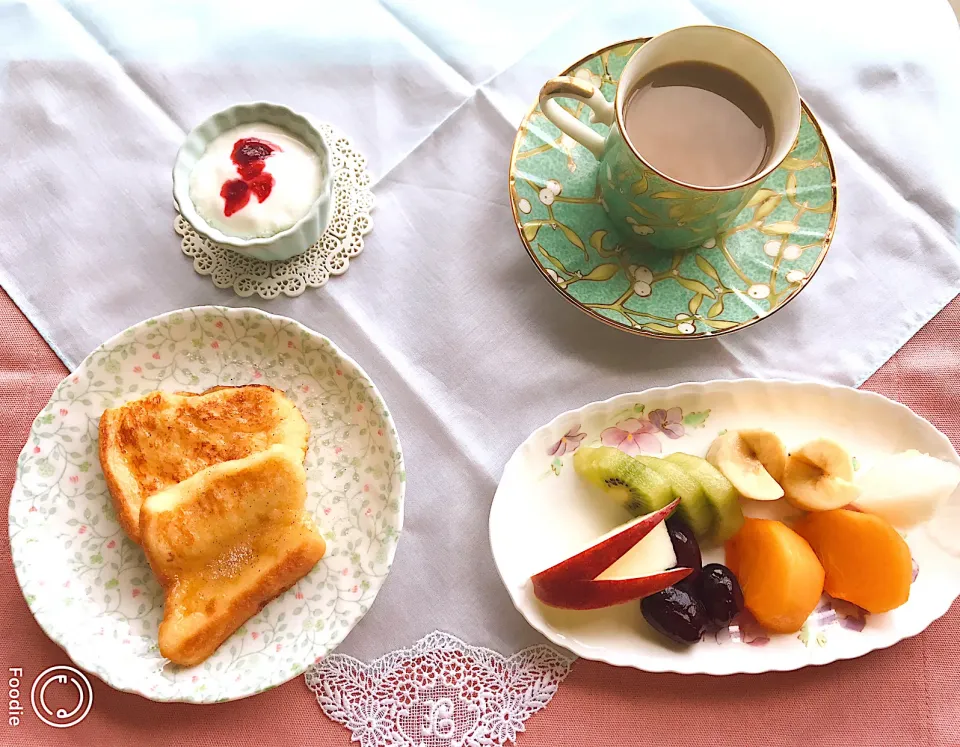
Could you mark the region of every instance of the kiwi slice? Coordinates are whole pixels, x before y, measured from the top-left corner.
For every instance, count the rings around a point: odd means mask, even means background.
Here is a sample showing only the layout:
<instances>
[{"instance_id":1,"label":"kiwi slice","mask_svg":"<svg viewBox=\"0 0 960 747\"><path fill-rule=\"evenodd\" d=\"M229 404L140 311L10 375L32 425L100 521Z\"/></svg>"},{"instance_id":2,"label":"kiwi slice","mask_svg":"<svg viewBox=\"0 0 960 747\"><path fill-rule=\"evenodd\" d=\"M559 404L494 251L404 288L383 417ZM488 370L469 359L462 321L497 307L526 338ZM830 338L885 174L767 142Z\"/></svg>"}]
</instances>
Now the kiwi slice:
<instances>
[{"instance_id":1,"label":"kiwi slice","mask_svg":"<svg viewBox=\"0 0 960 747\"><path fill-rule=\"evenodd\" d=\"M720 542L724 542L738 532L744 521L743 515L739 501L739 495L731 482L717 469L703 458L683 453L673 453L664 459L681 467L700 484L707 500L713 510L714 520L712 537Z\"/></svg>"},{"instance_id":2,"label":"kiwi slice","mask_svg":"<svg viewBox=\"0 0 960 747\"><path fill-rule=\"evenodd\" d=\"M714 521L713 511L700 483L679 465L656 457L642 455L634 458L640 463L656 472L669 483L675 497L680 499L676 515L687 524L698 538L709 535L713 527Z\"/></svg>"},{"instance_id":3,"label":"kiwi slice","mask_svg":"<svg viewBox=\"0 0 960 747\"><path fill-rule=\"evenodd\" d=\"M655 511L669 504L674 498L670 484L656 472L615 448L610 447L584 448L576 450L573 461L576 472L589 482L603 489L609 497L637 516Z\"/></svg>"}]
</instances>

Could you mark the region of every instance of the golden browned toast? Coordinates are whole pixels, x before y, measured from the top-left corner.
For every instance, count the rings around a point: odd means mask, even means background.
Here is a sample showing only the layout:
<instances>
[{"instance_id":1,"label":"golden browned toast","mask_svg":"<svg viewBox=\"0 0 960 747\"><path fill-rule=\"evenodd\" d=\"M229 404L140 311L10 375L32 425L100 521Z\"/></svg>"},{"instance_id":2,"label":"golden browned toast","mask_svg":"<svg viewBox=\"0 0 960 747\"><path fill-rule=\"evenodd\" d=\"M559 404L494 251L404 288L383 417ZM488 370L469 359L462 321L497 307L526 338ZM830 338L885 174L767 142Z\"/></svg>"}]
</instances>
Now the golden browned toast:
<instances>
[{"instance_id":1,"label":"golden browned toast","mask_svg":"<svg viewBox=\"0 0 960 747\"><path fill-rule=\"evenodd\" d=\"M210 656L224 640L265 605L308 573L323 556L326 544L305 509L306 479L300 450L278 444L246 458L209 467L173 487L146 498L140 512L140 535L144 552L165 593L164 615L159 630L160 654L179 665L195 665Z\"/></svg>"},{"instance_id":2,"label":"golden browned toast","mask_svg":"<svg viewBox=\"0 0 960 747\"><path fill-rule=\"evenodd\" d=\"M266 386L252 385L237 387L215 387L199 394L155 392L117 408L106 410L100 420L99 456L120 524L131 538L139 543L139 513L141 505L148 496L173 486L207 467L227 461L246 457L276 444L284 444L300 450L302 460L306 452L309 428L302 415L282 391Z\"/></svg>"}]
</instances>

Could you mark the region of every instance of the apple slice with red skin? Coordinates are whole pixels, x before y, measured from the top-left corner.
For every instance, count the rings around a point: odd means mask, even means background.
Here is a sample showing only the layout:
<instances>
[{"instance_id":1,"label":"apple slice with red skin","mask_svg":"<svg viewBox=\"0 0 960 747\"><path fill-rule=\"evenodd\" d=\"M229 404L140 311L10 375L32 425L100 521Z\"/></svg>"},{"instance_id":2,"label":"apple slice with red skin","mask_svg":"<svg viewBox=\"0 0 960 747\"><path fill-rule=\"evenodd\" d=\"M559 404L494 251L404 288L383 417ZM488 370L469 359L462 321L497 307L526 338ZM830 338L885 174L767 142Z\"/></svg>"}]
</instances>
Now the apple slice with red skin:
<instances>
[{"instance_id":1,"label":"apple slice with red skin","mask_svg":"<svg viewBox=\"0 0 960 747\"><path fill-rule=\"evenodd\" d=\"M533 582L535 596L546 605L558 608L576 610L589 610L603 608L644 598L663 590L683 580L693 571L689 568L674 568L660 573L628 579L609 579L603 580L587 579L565 580L557 582Z\"/></svg>"},{"instance_id":2,"label":"apple slice with red skin","mask_svg":"<svg viewBox=\"0 0 960 747\"><path fill-rule=\"evenodd\" d=\"M693 571L689 568L678 568L636 577L597 579L600 575L634 547L675 510L680 500L676 500L663 508L627 523L601 538L593 544L576 554L531 577L535 596L542 602L553 607L582 610L602 608L646 597L680 581Z\"/></svg>"}]
</instances>

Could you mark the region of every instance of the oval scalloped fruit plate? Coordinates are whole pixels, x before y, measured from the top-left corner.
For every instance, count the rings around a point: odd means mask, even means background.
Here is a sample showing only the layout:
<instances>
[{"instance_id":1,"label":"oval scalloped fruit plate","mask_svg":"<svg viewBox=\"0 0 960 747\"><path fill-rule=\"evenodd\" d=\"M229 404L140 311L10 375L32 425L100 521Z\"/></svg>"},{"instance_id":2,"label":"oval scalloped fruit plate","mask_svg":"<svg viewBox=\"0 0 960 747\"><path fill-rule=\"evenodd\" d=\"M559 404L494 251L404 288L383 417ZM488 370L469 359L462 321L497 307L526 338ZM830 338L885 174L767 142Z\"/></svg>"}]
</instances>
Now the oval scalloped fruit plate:
<instances>
[{"instance_id":1,"label":"oval scalloped fruit plate","mask_svg":"<svg viewBox=\"0 0 960 747\"><path fill-rule=\"evenodd\" d=\"M564 611L543 606L534 596L528 579L568 551L572 552L628 518L619 508L597 503L574 471L572 457L577 448L599 445L604 430L606 443L621 441L621 449L653 454L683 451L702 456L721 430L760 427L778 432L789 450L816 437L832 438L849 448L859 471L867 469L884 456L912 448L960 465L960 460L947 437L907 408L878 395L838 386L780 381L741 380L692 383L622 395L568 412L532 433L507 462L490 511L490 539L497 568L515 606L531 625L555 643L580 656L653 672L718 675L792 670L861 656L919 633L948 610L960 593L960 491L927 523L911 529L905 536L914 558L915 576L908 603L891 612L877 616L825 595L798 634L769 634L746 614L726 628L683 650L654 633L642 619L638 602L589 612ZM790 509L781 501L764 504L744 500L745 514L760 516L784 515ZM722 547L704 551L704 562L723 562Z\"/></svg>"},{"instance_id":2,"label":"oval scalloped fruit plate","mask_svg":"<svg viewBox=\"0 0 960 747\"><path fill-rule=\"evenodd\" d=\"M390 569L402 527L405 478L399 439L383 399L365 372L328 339L290 319L256 310L209 306L176 311L139 323L98 347L57 387L48 405L38 415L19 459L9 514L11 549L15 571L32 614L47 634L79 665L117 689L134 692L153 700L204 703L238 699L286 682L335 648L369 609ZM189 668L172 665L158 653L157 635L164 599L140 548L127 538L117 522L98 459L98 422L103 410L159 389L201 391L213 385L267 384L287 392L312 429L306 460L308 504L327 542L327 555L311 572L247 622L202 664Z\"/></svg>"}]
</instances>

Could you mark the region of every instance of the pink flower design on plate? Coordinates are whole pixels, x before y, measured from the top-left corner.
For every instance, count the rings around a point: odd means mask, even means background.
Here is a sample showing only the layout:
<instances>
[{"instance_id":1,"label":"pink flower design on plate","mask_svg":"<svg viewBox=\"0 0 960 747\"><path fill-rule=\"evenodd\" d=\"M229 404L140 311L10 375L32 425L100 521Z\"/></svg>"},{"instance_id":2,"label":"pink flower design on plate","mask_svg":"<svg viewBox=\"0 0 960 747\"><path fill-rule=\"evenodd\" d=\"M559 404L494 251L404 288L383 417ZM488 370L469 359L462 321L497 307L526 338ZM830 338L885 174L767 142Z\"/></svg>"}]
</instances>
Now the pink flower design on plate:
<instances>
[{"instance_id":1,"label":"pink flower design on plate","mask_svg":"<svg viewBox=\"0 0 960 747\"><path fill-rule=\"evenodd\" d=\"M683 415L680 407L673 407L668 410L658 409L651 411L648 416L655 429L663 433L668 437L672 439L677 439L683 436L685 431L682 421Z\"/></svg>"},{"instance_id":2,"label":"pink flower design on plate","mask_svg":"<svg viewBox=\"0 0 960 747\"><path fill-rule=\"evenodd\" d=\"M831 598L824 593L807 622L813 623L820 628L826 627L837 622L837 616L831 604Z\"/></svg>"},{"instance_id":3,"label":"pink flower design on plate","mask_svg":"<svg viewBox=\"0 0 960 747\"><path fill-rule=\"evenodd\" d=\"M855 632L862 632L866 625L867 617L870 613L858 606L840 599L831 598L831 605L836 614L836 618L842 627Z\"/></svg>"},{"instance_id":4,"label":"pink flower design on plate","mask_svg":"<svg viewBox=\"0 0 960 747\"><path fill-rule=\"evenodd\" d=\"M560 439L548 449L548 455L560 457L569 452L571 453L578 448L582 439L586 437L586 433L580 432L580 424L577 424L565 433Z\"/></svg>"},{"instance_id":5,"label":"pink flower design on plate","mask_svg":"<svg viewBox=\"0 0 960 747\"><path fill-rule=\"evenodd\" d=\"M142 367L138 365L133 367L133 372L138 374L142 373Z\"/></svg>"},{"instance_id":6,"label":"pink flower design on plate","mask_svg":"<svg viewBox=\"0 0 960 747\"><path fill-rule=\"evenodd\" d=\"M764 646L770 642L769 636L765 629L760 625L749 611L744 610L727 626L716 631L715 638L718 644L737 643L753 646Z\"/></svg>"},{"instance_id":7,"label":"pink flower design on plate","mask_svg":"<svg viewBox=\"0 0 960 747\"><path fill-rule=\"evenodd\" d=\"M644 451L657 453L661 452L661 444L654 434L658 430L652 423L634 418L631 418L620 422L614 427L605 429L601 434L601 441L603 445L617 448L629 455L635 455Z\"/></svg>"}]
</instances>

